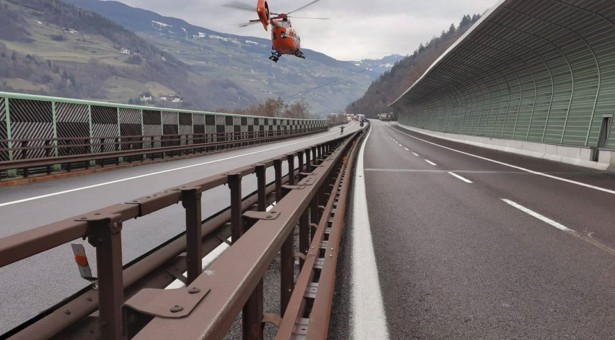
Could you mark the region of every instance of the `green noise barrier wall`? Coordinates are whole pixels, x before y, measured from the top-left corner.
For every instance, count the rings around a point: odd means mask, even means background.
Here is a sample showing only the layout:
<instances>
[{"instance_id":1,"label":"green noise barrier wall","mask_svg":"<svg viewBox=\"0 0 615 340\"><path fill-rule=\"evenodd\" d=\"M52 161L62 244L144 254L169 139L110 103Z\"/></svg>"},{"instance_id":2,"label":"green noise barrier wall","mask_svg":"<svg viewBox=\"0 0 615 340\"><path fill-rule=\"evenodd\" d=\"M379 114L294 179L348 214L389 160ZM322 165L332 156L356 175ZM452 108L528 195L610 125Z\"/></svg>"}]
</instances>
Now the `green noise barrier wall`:
<instances>
[{"instance_id":1,"label":"green noise barrier wall","mask_svg":"<svg viewBox=\"0 0 615 340\"><path fill-rule=\"evenodd\" d=\"M604 150L615 150L615 126L612 122L615 111L615 0L506 0L498 3L442 56L430 68L420 79L392 104L401 124L439 132Z\"/></svg>"}]
</instances>

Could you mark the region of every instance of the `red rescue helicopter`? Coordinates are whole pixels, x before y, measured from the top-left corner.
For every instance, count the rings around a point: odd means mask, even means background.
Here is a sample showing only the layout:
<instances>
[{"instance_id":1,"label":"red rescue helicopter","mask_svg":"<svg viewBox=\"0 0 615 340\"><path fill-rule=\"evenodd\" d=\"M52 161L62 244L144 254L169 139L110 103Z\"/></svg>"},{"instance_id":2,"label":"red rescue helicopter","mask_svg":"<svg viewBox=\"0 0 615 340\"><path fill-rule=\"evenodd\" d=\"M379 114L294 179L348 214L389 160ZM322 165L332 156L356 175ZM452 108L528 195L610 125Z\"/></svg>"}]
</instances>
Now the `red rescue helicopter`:
<instances>
[{"instance_id":1,"label":"red rescue helicopter","mask_svg":"<svg viewBox=\"0 0 615 340\"><path fill-rule=\"evenodd\" d=\"M251 24L260 22L267 32L269 25L272 26L271 36L272 44L272 55L268 58L276 63L283 54L288 54L296 56L305 60L305 56L300 49L301 39L293 28L289 19L291 14L312 5L321 0L315 0L301 7L286 13L276 13L270 12L268 4L266 0L257 0L256 11L259 19L250 20L248 23L240 25L242 28ZM231 2L224 6L237 9L253 11L255 8L243 3L235 2ZM326 20L329 18L313 18L297 17L293 16L293 18L310 19Z\"/></svg>"}]
</instances>

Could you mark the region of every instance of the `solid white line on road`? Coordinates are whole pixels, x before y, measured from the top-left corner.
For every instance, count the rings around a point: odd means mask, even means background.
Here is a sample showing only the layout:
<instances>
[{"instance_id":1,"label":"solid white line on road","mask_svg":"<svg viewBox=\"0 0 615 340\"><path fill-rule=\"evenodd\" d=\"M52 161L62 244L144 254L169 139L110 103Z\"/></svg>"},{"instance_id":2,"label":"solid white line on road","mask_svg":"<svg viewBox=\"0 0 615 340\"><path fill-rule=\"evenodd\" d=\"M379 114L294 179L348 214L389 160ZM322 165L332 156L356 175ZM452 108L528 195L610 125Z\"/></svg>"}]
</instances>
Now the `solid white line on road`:
<instances>
[{"instance_id":1,"label":"solid white line on road","mask_svg":"<svg viewBox=\"0 0 615 340\"><path fill-rule=\"evenodd\" d=\"M470 183L469 184L473 183L472 181L457 174L453 172L447 172L451 175L457 178L466 183Z\"/></svg>"},{"instance_id":2,"label":"solid white line on road","mask_svg":"<svg viewBox=\"0 0 615 340\"><path fill-rule=\"evenodd\" d=\"M449 172L445 170L425 169L397 169L377 168L365 168L364 171L367 172L395 172L422 173L438 173L438 174L447 172Z\"/></svg>"},{"instance_id":3,"label":"solid white line on road","mask_svg":"<svg viewBox=\"0 0 615 340\"><path fill-rule=\"evenodd\" d=\"M396 129L392 129L398 132L420 141L451 151L497 164L509 167L537 175L568 183L592 189L611 194L615 195L615 190L612 190L576 181L563 178L540 172L517 166L503 162L480 156L441 145L409 134Z\"/></svg>"},{"instance_id":4,"label":"solid white line on road","mask_svg":"<svg viewBox=\"0 0 615 340\"><path fill-rule=\"evenodd\" d=\"M433 166L437 166L437 164L427 159L424 160L429 164Z\"/></svg>"},{"instance_id":5,"label":"solid white line on road","mask_svg":"<svg viewBox=\"0 0 615 340\"><path fill-rule=\"evenodd\" d=\"M532 216L552 226L563 231L570 232L575 232L575 231L549 218L536 212L525 207L513 201L506 199L501 199L506 203Z\"/></svg>"},{"instance_id":6,"label":"solid white line on road","mask_svg":"<svg viewBox=\"0 0 615 340\"><path fill-rule=\"evenodd\" d=\"M412 152L413 155L417 157L419 157L419 154L418 154L414 152Z\"/></svg>"},{"instance_id":7,"label":"solid white line on road","mask_svg":"<svg viewBox=\"0 0 615 340\"><path fill-rule=\"evenodd\" d=\"M529 209L513 201L506 199L501 199L506 203L536 218L558 229L566 232L566 233L586 242L591 245L614 256L615 256L615 249L614 249L592 237L593 233L589 233L585 235L567 227L543 215Z\"/></svg>"},{"instance_id":8,"label":"solid white line on road","mask_svg":"<svg viewBox=\"0 0 615 340\"><path fill-rule=\"evenodd\" d=\"M371 133L371 129L359 152L354 181L353 196L352 238L351 253L352 263L351 314L352 340L388 339L389 336L379 280L377 265L374 254L366 195L364 165L364 150Z\"/></svg>"},{"instance_id":9,"label":"solid white line on road","mask_svg":"<svg viewBox=\"0 0 615 340\"><path fill-rule=\"evenodd\" d=\"M406 147L403 148L407 151L411 151Z\"/></svg>"},{"instance_id":10,"label":"solid white line on road","mask_svg":"<svg viewBox=\"0 0 615 340\"><path fill-rule=\"evenodd\" d=\"M152 176L172 172L196 167L225 161L265 152L298 144L304 143L311 140L320 139L338 132L333 132L324 135L297 142L290 143L257 151L210 161L164 170L120 179L77 188L41 195L18 200L2 203L0 203L0 207L3 207L26 202L65 194L104 186L128 181ZM349 127L354 126L353 122Z\"/></svg>"}]
</instances>

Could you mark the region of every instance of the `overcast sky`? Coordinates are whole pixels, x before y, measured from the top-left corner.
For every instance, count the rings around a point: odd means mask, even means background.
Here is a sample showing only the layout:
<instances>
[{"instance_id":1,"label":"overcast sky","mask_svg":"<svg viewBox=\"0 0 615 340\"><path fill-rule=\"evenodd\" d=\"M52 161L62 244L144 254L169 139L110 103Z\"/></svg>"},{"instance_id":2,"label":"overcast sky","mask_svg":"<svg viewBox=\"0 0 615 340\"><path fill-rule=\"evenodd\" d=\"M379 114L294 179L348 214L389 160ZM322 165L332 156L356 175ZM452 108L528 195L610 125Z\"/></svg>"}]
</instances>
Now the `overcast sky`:
<instances>
[{"instance_id":1,"label":"overcast sky","mask_svg":"<svg viewBox=\"0 0 615 340\"><path fill-rule=\"evenodd\" d=\"M322 0L319 2L297 13L296 16L328 17L332 20L308 20L296 19L292 20L293 26L301 37L302 47L319 51L340 60L358 60L366 58L380 58L394 53L404 55L411 54L420 43L428 41L450 27L451 22L457 26L464 14L482 14L498 0ZM264 31L261 25L254 25L244 28L238 27L240 23L256 18L256 14L232 9L222 6L232 0L118 0L131 6L150 10L165 16L177 17L192 24L220 32L265 38L269 38L269 33ZM302 6L312 0L268 0L271 12L288 12ZM255 6L256 0L239 1Z\"/></svg>"}]
</instances>

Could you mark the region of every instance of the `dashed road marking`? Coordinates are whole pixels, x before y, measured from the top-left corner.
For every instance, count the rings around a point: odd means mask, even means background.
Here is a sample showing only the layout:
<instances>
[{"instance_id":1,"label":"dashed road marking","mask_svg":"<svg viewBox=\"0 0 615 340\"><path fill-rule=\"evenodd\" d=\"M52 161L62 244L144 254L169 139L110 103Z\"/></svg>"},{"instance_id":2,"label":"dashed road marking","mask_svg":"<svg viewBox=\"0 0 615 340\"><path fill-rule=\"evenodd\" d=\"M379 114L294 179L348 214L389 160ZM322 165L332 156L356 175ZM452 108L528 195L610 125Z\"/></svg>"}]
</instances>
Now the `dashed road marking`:
<instances>
[{"instance_id":1,"label":"dashed road marking","mask_svg":"<svg viewBox=\"0 0 615 340\"><path fill-rule=\"evenodd\" d=\"M564 178L559 177L525 168L496 160L485 157L462 151L449 147L444 146L409 134L398 130L394 128L395 131L420 141L451 151L472 157L508 167L527 172L533 174L568 183L580 186L615 195L615 190L612 190L576 181Z\"/></svg>"},{"instance_id":2,"label":"dashed road marking","mask_svg":"<svg viewBox=\"0 0 615 340\"><path fill-rule=\"evenodd\" d=\"M457 178L466 183L472 184L473 182L470 180L457 174L453 172L447 172L451 175Z\"/></svg>"}]
</instances>

